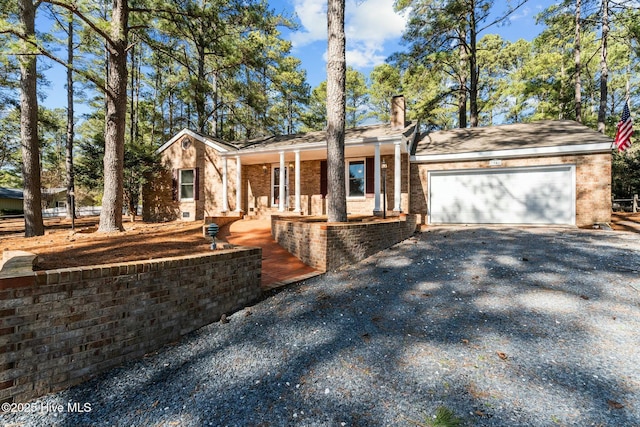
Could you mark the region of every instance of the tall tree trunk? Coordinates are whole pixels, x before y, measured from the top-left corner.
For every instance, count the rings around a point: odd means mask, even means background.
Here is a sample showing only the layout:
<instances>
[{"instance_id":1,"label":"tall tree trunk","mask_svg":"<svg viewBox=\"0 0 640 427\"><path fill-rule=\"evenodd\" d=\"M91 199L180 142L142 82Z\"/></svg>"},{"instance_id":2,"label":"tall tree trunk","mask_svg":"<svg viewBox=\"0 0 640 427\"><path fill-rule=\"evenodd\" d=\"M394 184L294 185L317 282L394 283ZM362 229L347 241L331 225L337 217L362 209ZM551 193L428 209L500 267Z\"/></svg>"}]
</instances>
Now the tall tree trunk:
<instances>
[{"instance_id":1,"label":"tall tree trunk","mask_svg":"<svg viewBox=\"0 0 640 427\"><path fill-rule=\"evenodd\" d=\"M152 108L153 114L152 126L151 130L150 141L156 141L156 130L158 126L163 137L162 131L164 128L163 124L164 118L164 102L160 97L161 89L161 70L156 56L154 60L154 65L156 69L154 81ZM157 113L158 109L160 111L159 118Z\"/></svg>"},{"instance_id":2,"label":"tall tree trunk","mask_svg":"<svg viewBox=\"0 0 640 427\"><path fill-rule=\"evenodd\" d=\"M566 108L564 100L565 100L565 85L560 83L559 92L559 107L558 120L563 120L565 116L565 108ZM560 81L564 83L566 76L566 72L564 63L563 61L561 65L560 76Z\"/></svg>"},{"instance_id":3,"label":"tall tree trunk","mask_svg":"<svg viewBox=\"0 0 640 427\"><path fill-rule=\"evenodd\" d=\"M293 109L292 100L290 96L286 96L287 108L287 133L288 135L293 134Z\"/></svg>"},{"instance_id":4,"label":"tall tree trunk","mask_svg":"<svg viewBox=\"0 0 640 427\"><path fill-rule=\"evenodd\" d=\"M327 212L329 222L347 222L345 171L344 139L345 135L345 112L346 106L345 93L346 71L344 18L345 0L328 0L328 9L327 13L328 23L327 87L327 139L328 195Z\"/></svg>"},{"instance_id":5,"label":"tall tree trunk","mask_svg":"<svg viewBox=\"0 0 640 427\"><path fill-rule=\"evenodd\" d=\"M459 128L467 128L467 93L466 84L467 80L465 70L467 69L467 65L468 55L465 47L462 44L460 47L460 70L458 100L458 120Z\"/></svg>"},{"instance_id":6,"label":"tall tree trunk","mask_svg":"<svg viewBox=\"0 0 640 427\"><path fill-rule=\"evenodd\" d=\"M220 138L221 137L220 122L219 118L220 114L220 110L221 106L219 102L219 95L218 74L216 70L213 75L213 117L212 115L213 121L213 135Z\"/></svg>"},{"instance_id":7,"label":"tall tree trunk","mask_svg":"<svg viewBox=\"0 0 640 427\"><path fill-rule=\"evenodd\" d=\"M133 44L130 50L131 57L130 62L131 62L130 81L130 92L129 107L130 111L129 118L130 116L129 131L129 140L132 144L135 140L136 129L135 131L136 121L135 89L136 87L135 81L136 75L136 66L135 47Z\"/></svg>"},{"instance_id":8,"label":"tall tree trunk","mask_svg":"<svg viewBox=\"0 0 640 427\"><path fill-rule=\"evenodd\" d=\"M582 122L581 111L581 58L580 60L581 52L580 36L581 26L580 18L581 10L581 0L576 0L575 30L574 60L575 62L575 113L576 117L575 120L580 123Z\"/></svg>"},{"instance_id":9,"label":"tall tree trunk","mask_svg":"<svg viewBox=\"0 0 640 427\"><path fill-rule=\"evenodd\" d=\"M111 27L111 38L108 42L109 48L108 62L109 68L107 82L107 92L106 97L107 103L105 133L104 175L104 188L102 208L100 218L99 232L105 232L122 231L123 186L124 145L126 129L127 97L127 49L128 0L113 0Z\"/></svg>"},{"instance_id":10,"label":"tall tree trunk","mask_svg":"<svg viewBox=\"0 0 640 427\"><path fill-rule=\"evenodd\" d=\"M601 57L600 94L600 100L598 114L598 131L604 134L605 132L606 109L607 105L608 79L607 52L607 43L609 28L609 22L608 15L609 9L608 4L608 0L602 0L602 18L601 51Z\"/></svg>"},{"instance_id":11,"label":"tall tree trunk","mask_svg":"<svg viewBox=\"0 0 640 427\"><path fill-rule=\"evenodd\" d=\"M174 134L174 100L173 91L172 89L169 93L168 100L168 110L169 115L168 120L169 131L169 135Z\"/></svg>"},{"instance_id":12,"label":"tall tree trunk","mask_svg":"<svg viewBox=\"0 0 640 427\"><path fill-rule=\"evenodd\" d=\"M200 48L198 51L198 68L197 81L195 91L195 99L197 119L197 127L199 132L206 133L207 114L206 113L206 87L205 80L206 82L205 64L206 58L204 48Z\"/></svg>"},{"instance_id":13,"label":"tall tree trunk","mask_svg":"<svg viewBox=\"0 0 640 427\"><path fill-rule=\"evenodd\" d=\"M478 73L479 71L477 65L477 42L475 9L475 0L471 0L469 9L470 15L469 23L470 39L469 67L470 73L469 107L470 109L470 127L478 127L478 107L477 103L478 91Z\"/></svg>"},{"instance_id":14,"label":"tall tree trunk","mask_svg":"<svg viewBox=\"0 0 640 427\"><path fill-rule=\"evenodd\" d=\"M74 34L73 13L69 13L67 50L69 68L67 68L67 119L65 163L66 167L67 207L67 212L66 217L71 218L75 217L75 198L74 191L75 187L74 178L73 148L74 144L74 96L73 73L72 68L74 60Z\"/></svg>"},{"instance_id":15,"label":"tall tree trunk","mask_svg":"<svg viewBox=\"0 0 640 427\"><path fill-rule=\"evenodd\" d=\"M27 44L22 42L24 53L19 58L21 75L20 82L21 98L20 125L21 129L22 167L24 186L23 200L24 204L25 232L26 237L44 235L44 228L42 214L41 179L38 128L38 115L36 55L27 53L31 50ZM24 36L28 38L35 37L35 7L31 0L19 0L21 30Z\"/></svg>"},{"instance_id":16,"label":"tall tree trunk","mask_svg":"<svg viewBox=\"0 0 640 427\"><path fill-rule=\"evenodd\" d=\"M141 69L141 65L143 61L143 50L141 46L137 51L137 60L135 70L135 77L136 75L135 84L135 116L134 114L135 122L135 134L134 132L135 141L141 142L140 127L139 123L140 117L140 105L141 79L142 74Z\"/></svg>"},{"instance_id":17,"label":"tall tree trunk","mask_svg":"<svg viewBox=\"0 0 640 427\"><path fill-rule=\"evenodd\" d=\"M628 101L630 98L630 82L629 78L631 75L631 67L630 63L627 67L627 72L626 77L627 77L626 81L625 90L625 99Z\"/></svg>"},{"instance_id":18,"label":"tall tree trunk","mask_svg":"<svg viewBox=\"0 0 640 427\"><path fill-rule=\"evenodd\" d=\"M609 115L612 116L615 114L615 92L607 95L610 97L610 104L609 102L610 108Z\"/></svg>"}]
</instances>

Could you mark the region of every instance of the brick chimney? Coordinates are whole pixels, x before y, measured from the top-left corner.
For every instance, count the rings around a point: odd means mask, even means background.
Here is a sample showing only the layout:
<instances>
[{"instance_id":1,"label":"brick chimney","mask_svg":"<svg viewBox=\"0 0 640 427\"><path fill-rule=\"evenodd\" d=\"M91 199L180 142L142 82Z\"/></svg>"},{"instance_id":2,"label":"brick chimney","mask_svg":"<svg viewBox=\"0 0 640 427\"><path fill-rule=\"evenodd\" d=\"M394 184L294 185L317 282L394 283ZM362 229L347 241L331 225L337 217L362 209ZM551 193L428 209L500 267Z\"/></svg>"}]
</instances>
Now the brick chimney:
<instances>
[{"instance_id":1,"label":"brick chimney","mask_svg":"<svg viewBox=\"0 0 640 427\"><path fill-rule=\"evenodd\" d=\"M401 130L405 128L406 115L405 100L403 95L392 96L391 105L391 126L392 130Z\"/></svg>"}]
</instances>

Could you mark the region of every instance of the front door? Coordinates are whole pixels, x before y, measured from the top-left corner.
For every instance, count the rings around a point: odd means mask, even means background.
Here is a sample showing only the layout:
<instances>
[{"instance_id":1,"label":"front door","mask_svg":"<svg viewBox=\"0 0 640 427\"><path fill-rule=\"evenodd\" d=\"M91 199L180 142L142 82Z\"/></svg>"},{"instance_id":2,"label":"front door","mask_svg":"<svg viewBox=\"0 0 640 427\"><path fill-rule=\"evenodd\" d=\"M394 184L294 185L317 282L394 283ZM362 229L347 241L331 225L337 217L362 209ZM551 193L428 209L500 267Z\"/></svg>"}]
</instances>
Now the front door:
<instances>
[{"instance_id":1,"label":"front door","mask_svg":"<svg viewBox=\"0 0 640 427\"><path fill-rule=\"evenodd\" d=\"M288 198L289 194L288 183L288 174L286 166L284 169L284 183L285 181L284 189L280 190L280 165L278 164L272 167L272 207L279 207L281 193L284 197L284 204L285 210L288 209Z\"/></svg>"}]
</instances>

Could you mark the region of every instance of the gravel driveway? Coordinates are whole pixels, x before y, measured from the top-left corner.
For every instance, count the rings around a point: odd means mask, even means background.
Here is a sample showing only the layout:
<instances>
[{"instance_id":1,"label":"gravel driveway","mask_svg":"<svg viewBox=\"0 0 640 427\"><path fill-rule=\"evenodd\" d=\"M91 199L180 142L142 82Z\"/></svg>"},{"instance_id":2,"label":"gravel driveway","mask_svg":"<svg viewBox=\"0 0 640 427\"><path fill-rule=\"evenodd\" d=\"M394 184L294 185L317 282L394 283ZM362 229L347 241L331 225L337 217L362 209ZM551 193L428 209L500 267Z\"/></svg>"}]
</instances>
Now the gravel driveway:
<instances>
[{"instance_id":1,"label":"gravel driveway","mask_svg":"<svg viewBox=\"0 0 640 427\"><path fill-rule=\"evenodd\" d=\"M490 426L639 426L640 422L640 235L630 233L568 229L464 228L433 228L351 267L293 286L228 317L229 322L212 324L138 362L123 366L80 386L36 401L39 406L67 405L69 401L90 405L91 413L47 413L3 415L5 423L32 426L52 425L193 426L400 426L425 425L440 406L449 409L467 425Z\"/></svg>"}]
</instances>

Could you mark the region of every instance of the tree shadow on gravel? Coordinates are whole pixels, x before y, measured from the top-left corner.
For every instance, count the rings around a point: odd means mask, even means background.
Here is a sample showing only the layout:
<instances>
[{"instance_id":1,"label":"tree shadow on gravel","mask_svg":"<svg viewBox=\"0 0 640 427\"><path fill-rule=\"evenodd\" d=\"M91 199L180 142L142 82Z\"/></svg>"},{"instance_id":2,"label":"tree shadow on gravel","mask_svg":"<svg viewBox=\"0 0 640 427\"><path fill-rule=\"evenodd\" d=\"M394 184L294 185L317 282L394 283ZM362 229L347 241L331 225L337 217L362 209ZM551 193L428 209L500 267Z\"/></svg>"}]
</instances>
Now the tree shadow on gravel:
<instances>
[{"instance_id":1,"label":"tree shadow on gravel","mask_svg":"<svg viewBox=\"0 0 640 427\"><path fill-rule=\"evenodd\" d=\"M89 425L276 426L286 425L361 426L418 425L444 405L470 425L489 426L520 425L640 425L640 382L636 379L640 358L635 348L640 339L640 296L628 283L638 280L640 242L629 234L560 229L456 228L433 228L345 270L331 273L286 289L229 317L230 322L209 325L184 338L181 342L66 391L40 400L90 402L93 410L87 414L61 414L53 424L65 426ZM27 425L37 425L37 418L26 418Z\"/></svg>"}]
</instances>

